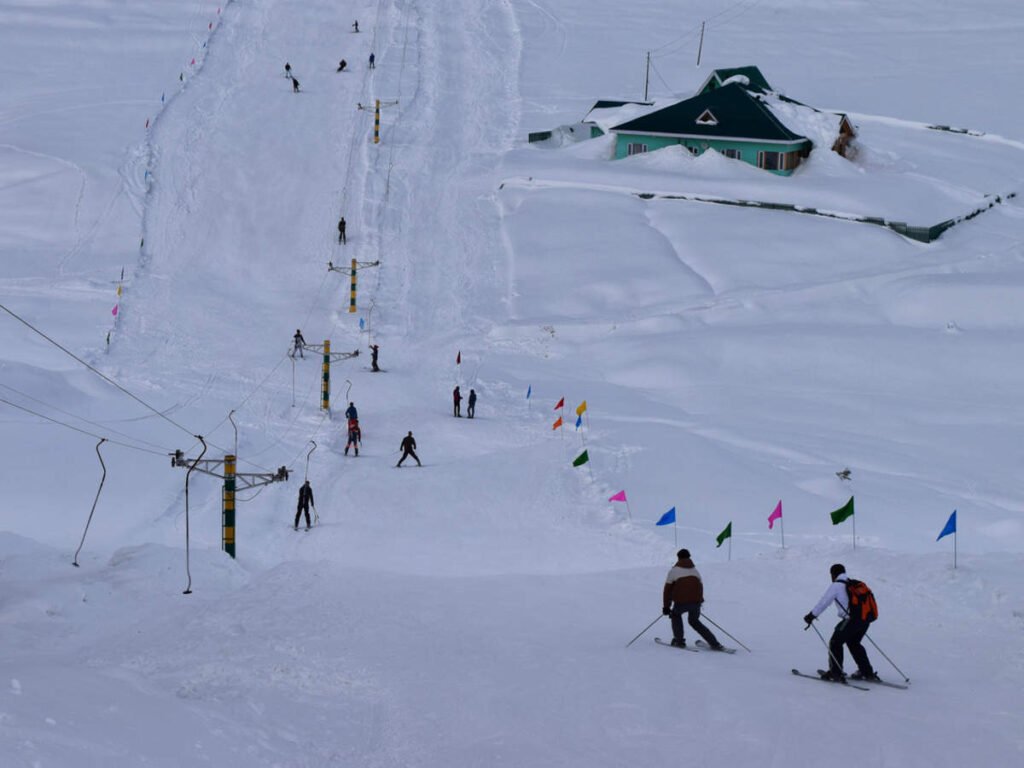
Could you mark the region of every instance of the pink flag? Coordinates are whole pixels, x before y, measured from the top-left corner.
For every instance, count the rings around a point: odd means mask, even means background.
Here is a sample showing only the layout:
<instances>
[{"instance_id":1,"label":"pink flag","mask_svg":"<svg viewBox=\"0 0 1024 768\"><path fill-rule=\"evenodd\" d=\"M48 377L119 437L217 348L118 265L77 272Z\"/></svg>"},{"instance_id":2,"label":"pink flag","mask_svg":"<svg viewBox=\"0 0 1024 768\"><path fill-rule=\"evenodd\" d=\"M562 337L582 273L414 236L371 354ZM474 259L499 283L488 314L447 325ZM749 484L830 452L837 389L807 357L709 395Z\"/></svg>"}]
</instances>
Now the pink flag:
<instances>
[{"instance_id":1,"label":"pink flag","mask_svg":"<svg viewBox=\"0 0 1024 768\"><path fill-rule=\"evenodd\" d=\"M118 313L119 305L115 304L113 308L112 309L112 315L117 318Z\"/></svg>"},{"instance_id":2,"label":"pink flag","mask_svg":"<svg viewBox=\"0 0 1024 768\"><path fill-rule=\"evenodd\" d=\"M622 490L609 498L608 501L611 502L627 502L626 491Z\"/></svg>"},{"instance_id":3,"label":"pink flag","mask_svg":"<svg viewBox=\"0 0 1024 768\"><path fill-rule=\"evenodd\" d=\"M192 58L190 65L195 65L196 61L195 58Z\"/></svg>"},{"instance_id":4,"label":"pink flag","mask_svg":"<svg viewBox=\"0 0 1024 768\"><path fill-rule=\"evenodd\" d=\"M773 529L774 524L775 520L782 519L782 504L781 500L780 500L774 510L768 518L768 526L770 530Z\"/></svg>"},{"instance_id":5,"label":"pink flag","mask_svg":"<svg viewBox=\"0 0 1024 768\"><path fill-rule=\"evenodd\" d=\"M211 21L208 25L208 29L212 30L212 23Z\"/></svg>"}]
</instances>

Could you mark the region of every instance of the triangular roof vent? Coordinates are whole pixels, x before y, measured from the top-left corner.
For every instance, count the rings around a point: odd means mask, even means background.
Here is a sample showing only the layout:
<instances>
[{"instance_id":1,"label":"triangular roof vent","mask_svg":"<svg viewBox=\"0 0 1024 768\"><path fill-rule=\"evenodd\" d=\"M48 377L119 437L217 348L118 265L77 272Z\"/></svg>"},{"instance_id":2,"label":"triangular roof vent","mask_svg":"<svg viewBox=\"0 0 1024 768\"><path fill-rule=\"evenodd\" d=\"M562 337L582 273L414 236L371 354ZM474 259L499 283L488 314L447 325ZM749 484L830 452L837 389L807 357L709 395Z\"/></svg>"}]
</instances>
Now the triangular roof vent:
<instances>
[{"instance_id":1,"label":"triangular roof vent","mask_svg":"<svg viewBox=\"0 0 1024 768\"><path fill-rule=\"evenodd\" d=\"M702 125L718 125L718 120L710 110L711 109L705 109L697 119L696 122Z\"/></svg>"}]
</instances>

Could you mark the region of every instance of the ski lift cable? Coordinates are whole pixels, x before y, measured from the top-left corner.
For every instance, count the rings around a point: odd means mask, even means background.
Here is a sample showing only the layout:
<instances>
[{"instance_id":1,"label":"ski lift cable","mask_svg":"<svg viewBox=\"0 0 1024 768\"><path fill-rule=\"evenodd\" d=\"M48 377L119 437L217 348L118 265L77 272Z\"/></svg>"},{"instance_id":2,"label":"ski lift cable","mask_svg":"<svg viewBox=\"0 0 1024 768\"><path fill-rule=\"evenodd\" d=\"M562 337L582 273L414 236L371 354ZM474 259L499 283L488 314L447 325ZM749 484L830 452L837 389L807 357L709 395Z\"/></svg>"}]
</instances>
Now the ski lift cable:
<instances>
[{"instance_id":1,"label":"ski lift cable","mask_svg":"<svg viewBox=\"0 0 1024 768\"><path fill-rule=\"evenodd\" d=\"M164 447L140 438L138 438L110 427L109 425L87 419L53 405L1 382L0 386L20 396L56 412L115 434L143 445L147 445L151 447L159 450L163 453L168 452Z\"/></svg>"},{"instance_id":2,"label":"ski lift cable","mask_svg":"<svg viewBox=\"0 0 1024 768\"><path fill-rule=\"evenodd\" d=\"M17 409L25 412L42 419L88 436L95 439L101 439L113 445L117 445L122 447L163 457L169 452L165 451L157 451L133 445L120 441L110 439L43 414L8 400L4 398L0 397L0 402Z\"/></svg>"}]
</instances>

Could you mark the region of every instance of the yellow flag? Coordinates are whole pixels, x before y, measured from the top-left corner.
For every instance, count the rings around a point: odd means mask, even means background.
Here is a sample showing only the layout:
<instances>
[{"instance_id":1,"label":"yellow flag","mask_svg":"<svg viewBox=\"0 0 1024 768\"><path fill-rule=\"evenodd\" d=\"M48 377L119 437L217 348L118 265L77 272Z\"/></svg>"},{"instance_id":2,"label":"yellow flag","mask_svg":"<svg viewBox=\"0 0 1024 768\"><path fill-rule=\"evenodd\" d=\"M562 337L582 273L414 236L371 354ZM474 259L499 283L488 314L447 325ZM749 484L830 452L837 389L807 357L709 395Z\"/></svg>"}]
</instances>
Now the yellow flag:
<instances>
[{"instance_id":1,"label":"yellow flag","mask_svg":"<svg viewBox=\"0 0 1024 768\"><path fill-rule=\"evenodd\" d=\"M120 296L122 295L122 288L121 284L118 284L117 289L117 296L121 297Z\"/></svg>"},{"instance_id":2,"label":"yellow flag","mask_svg":"<svg viewBox=\"0 0 1024 768\"><path fill-rule=\"evenodd\" d=\"M587 403L585 399L576 409L576 415L581 416L587 409Z\"/></svg>"}]
</instances>

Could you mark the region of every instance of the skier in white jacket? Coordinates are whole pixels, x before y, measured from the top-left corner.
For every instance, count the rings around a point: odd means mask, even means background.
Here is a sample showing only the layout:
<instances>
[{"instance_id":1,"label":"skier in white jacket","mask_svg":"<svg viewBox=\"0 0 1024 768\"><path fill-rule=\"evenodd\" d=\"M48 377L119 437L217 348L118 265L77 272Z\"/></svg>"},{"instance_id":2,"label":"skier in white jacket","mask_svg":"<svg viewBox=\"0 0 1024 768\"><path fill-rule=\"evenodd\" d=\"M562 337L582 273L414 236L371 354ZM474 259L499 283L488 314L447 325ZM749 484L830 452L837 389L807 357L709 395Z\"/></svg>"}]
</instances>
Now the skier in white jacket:
<instances>
[{"instance_id":1,"label":"skier in white jacket","mask_svg":"<svg viewBox=\"0 0 1024 768\"><path fill-rule=\"evenodd\" d=\"M843 565L838 563L831 566L830 573L832 582L816 605L804 618L808 626L830 606L834 603L840 620L837 624L829 641L829 668L822 678L838 682L845 680L846 676L843 671L844 652L842 646L847 645L859 671L850 676L855 679L877 679L877 675L873 669L861 641L868 630L868 623L850 614L846 571Z\"/></svg>"}]
</instances>

